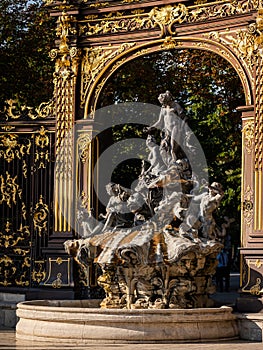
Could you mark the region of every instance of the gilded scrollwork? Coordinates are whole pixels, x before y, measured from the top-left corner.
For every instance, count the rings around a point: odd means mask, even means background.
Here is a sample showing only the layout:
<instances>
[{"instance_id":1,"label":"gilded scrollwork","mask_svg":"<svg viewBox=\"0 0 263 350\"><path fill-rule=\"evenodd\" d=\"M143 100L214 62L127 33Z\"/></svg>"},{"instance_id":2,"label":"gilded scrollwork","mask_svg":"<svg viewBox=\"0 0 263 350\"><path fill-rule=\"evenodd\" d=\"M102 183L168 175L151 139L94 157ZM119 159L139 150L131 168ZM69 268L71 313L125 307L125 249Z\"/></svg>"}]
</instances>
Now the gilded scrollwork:
<instances>
[{"instance_id":1,"label":"gilded scrollwork","mask_svg":"<svg viewBox=\"0 0 263 350\"><path fill-rule=\"evenodd\" d=\"M89 196L84 192L86 191L82 191L80 195L81 206L82 208L86 208L86 210L89 206Z\"/></svg>"},{"instance_id":2,"label":"gilded scrollwork","mask_svg":"<svg viewBox=\"0 0 263 350\"><path fill-rule=\"evenodd\" d=\"M247 272L243 279L243 280L245 284L242 289L243 294L244 293L248 293L252 295L259 296L263 294L262 279L258 276L261 271L262 264L260 260L258 259L249 259L247 260L246 261L246 268L243 270L247 270Z\"/></svg>"},{"instance_id":3,"label":"gilded scrollwork","mask_svg":"<svg viewBox=\"0 0 263 350\"><path fill-rule=\"evenodd\" d=\"M255 136L254 141L255 153L254 151L255 157L255 167L256 171L263 171L263 155L262 157L263 149L263 84L262 79L263 67L262 63L263 55L263 7L258 12L258 16L256 21L257 25L257 29L260 34L258 38L258 44L260 56L258 57L256 69L255 97ZM261 212L257 214L261 216ZM262 175L257 175L260 177ZM258 200L261 201L261 199Z\"/></svg>"},{"instance_id":4,"label":"gilded scrollwork","mask_svg":"<svg viewBox=\"0 0 263 350\"><path fill-rule=\"evenodd\" d=\"M14 134L5 134L0 136L0 158L2 158L8 162L8 163L12 162L15 158L21 159L25 154L30 154L31 143L28 139L23 143L20 144L18 135Z\"/></svg>"},{"instance_id":5,"label":"gilded scrollwork","mask_svg":"<svg viewBox=\"0 0 263 350\"><path fill-rule=\"evenodd\" d=\"M89 48L85 49L81 64L81 106L85 105L86 97L90 87L95 80L98 75L108 62L112 60L121 54L135 45L135 43L127 43L116 46L112 46L102 47L101 46L94 48Z\"/></svg>"},{"instance_id":6,"label":"gilded scrollwork","mask_svg":"<svg viewBox=\"0 0 263 350\"><path fill-rule=\"evenodd\" d=\"M60 273L58 273L55 280L52 282L52 287L58 289L56 288L61 288L62 284L62 278L61 280L62 274Z\"/></svg>"},{"instance_id":7,"label":"gilded scrollwork","mask_svg":"<svg viewBox=\"0 0 263 350\"><path fill-rule=\"evenodd\" d=\"M58 19L57 24L56 35L60 38L59 49L55 49L51 50L50 55L51 59L56 60L55 67L55 87L58 78L62 78L63 80L67 80L75 76L76 76L78 68L80 55L80 50L75 47L70 47L69 42L69 36L77 34L76 24L76 20L73 15L69 15L64 9Z\"/></svg>"},{"instance_id":8,"label":"gilded scrollwork","mask_svg":"<svg viewBox=\"0 0 263 350\"><path fill-rule=\"evenodd\" d=\"M28 273L29 275L28 271L24 271L23 273L19 275L20 276L15 279L15 281L17 286L21 286L26 287L24 286L29 286L29 278Z\"/></svg>"},{"instance_id":9,"label":"gilded scrollwork","mask_svg":"<svg viewBox=\"0 0 263 350\"><path fill-rule=\"evenodd\" d=\"M90 8L94 8L105 7L109 5L109 2L95 2L97 3L93 3L89 5ZM84 0L84 2L86 2L89 0Z\"/></svg>"},{"instance_id":10,"label":"gilded scrollwork","mask_svg":"<svg viewBox=\"0 0 263 350\"><path fill-rule=\"evenodd\" d=\"M153 18L152 18L146 14L140 12L127 15L122 12L112 13L101 19L87 19L82 21L79 25L79 29L80 35L89 36L95 36L103 34L120 33L128 31L132 31L143 30L154 28L158 26L158 23L153 21Z\"/></svg>"},{"instance_id":11,"label":"gilded scrollwork","mask_svg":"<svg viewBox=\"0 0 263 350\"><path fill-rule=\"evenodd\" d=\"M250 226L252 222L253 218L253 208L254 196L252 188L248 185L245 191L244 192L243 209L243 213L244 219L247 225Z\"/></svg>"},{"instance_id":12,"label":"gilded scrollwork","mask_svg":"<svg viewBox=\"0 0 263 350\"><path fill-rule=\"evenodd\" d=\"M231 1L217 1L213 2L197 1L194 5L188 6L181 4L170 5L155 7L148 12L141 12L136 14L131 12L127 13L119 11L105 14L100 17L88 17L79 24L79 31L80 35L89 36L94 36L113 33L118 33L137 30L154 29L159 26L162 35L168 30L169 35L176 33L176 25L183 23L193 23L205 21L218 18L224 18L238 14L244 14L251 11L260 9L260 0L251 0L235 1Z\"/></svg>"},{"instance_id":13,"label":"gilded scrollwork","mask_svg":"<svg viewBox=\"0 0 263 350\"><path fill-rule=\"evenodd\" d=\"M29 107L25 105L21 105L18 100L10 99L5 101L5 105L3 111L0 111L0 117L3 116L6 121L12 120L25 119L29 119L33 120L50 118L54 118L53 108L54 106L54 101L52 100L48 102L44 102L40 104L38 108Z\"/></svg>"},{"instance_id":14,"label":"gilded scrollwork","mask_svg":"<svg viewBox=\"0 0 263 350\"><path fill-rule=\"evenodd\" d=\"M244 137L244 141L245 149L248 154L252 154L251 153L253 149L254 131L254 122L252 121L247 123L246 123L242 130Z\"/></svg>"},{"instance_id":15,"label":"gilded scrollwork","mask_svg":"<svg viewBox=\"0 0 263 350\"><path fill-rule=\"evenodd\" d=\"M0 246L6 248L4 249L11 248L12 248L14 253L18 255L25 256L30 252L30 250L17 247L19 242L25 244L30 236L29 226L20 224L20 225L19 229L15 230L13 228L11 223L7 220L5 224L5 226L0 233Z\"/></svg>"},{"instance_id":16,"label":"gilded scrollwork","mask_svg":"<svg viewBox=\"0 0 263 350\"><path fill-rule=\"evenodd\" d=\"M259 259L257 259L255 263L255 265L257 268L261 268L262 264L261 260Z\"/></svg>"},{"instance_id":17,"label":"gilded scrollwork","mask_svg":"<svg viewBox=\"0 0 263 350\"><path fill-rule=\"evenodd\" d=\"M8 221L7 221L4 229L3 232L0 232L0 238L1 246L3 246L6 248L12 247L16 246L18 242L23 240L26 238L22 236L16 236L13 231L12 233L11 226L12 226L10 222Z\"/></svg>"},{"instance_id":18,"label":"gilded scrollwork","mask_svg":"<svg viewBox=\"0 0 263 350\"><path fill-rule=\"evenodd\" d=\"M257 295L257 296L261 294L262 292L263 294L263 289L260 288L261 280L262 279L258 278L257 277L255 285L253 285L250 289L250 293L253 295Z\"/></svg>"},{"instance_id":19,"label":"gilded scrollwork","mask_svg":"<svg viewBox=\"0 0 263 350\"><path fill-rule=\"evenodd\" d=\"M169 37L166 37L162 45L161 46L162 49L173 49L177 47L178 46L178 42L173 38L171 36L167 36Z\"/></svg>"},{"instance_id":20,"label":"gilded scrollwork","mask_svg":"<svg viewBox=\"0 0 263 350\"><path fill-rule=\"evenodd\" d=\"M78 138L77 142L79 158L82 163L86 163L90 156L91 137L90 136L89 134L81 134Z\"/></svg>"},{"instance_id":21,"label":"gilded scrollwork","mask_svg":"<svg viewBox=\"0 0 263 350\"><path fill-rule=\"evenodd\" d=\"M165 34L165 28L168 27L168 32L172 35L173 31L171 28L172 24L178 23L180 24L186 21L189 14L188 10L186 6L182 4L175 5L177 6L168 5L164 7L159 7L161 8L156 7L151 10L148 15L150 19L160 27L161 31L161 36ZM154 24L153 27L155 26Z\"/></svg>"},{"instance_id":22,"label":"gilded scrollwork","mask_svg":"<svg viewBox=\"0 0 263 350\"><path fill-rule=\"evenodd\" d=\"M33 222L34 228L39 236L42 236L43 233L46 233L47 229L47 225L49 212L49 208L48 208L47 204L44 203L42 194L41 194L38 202L35 206L34 210L33 211Z\"/></svg>"},{"instance_id":23,"label":"gilded scrollwork","mask_svg":"<svg viewBox=\"0 0 263 350\"><path fill-rule=\"evenodd\" d=\"M241 29L237 31L224 31L221 33L213 31L208 34L208 38L228 46L232 49L235 53L248 67L250 70L256 64L258 51L258 46L257 42L258 36L257 28L255 23L251 23L248 27Z\"/></svg>"},{"instance_id":24,"label":"gilded scrollwork","mask_svg":"<svg viewBox=\"0 0 263 350\"><path fill-rule=\"evenodd\" d=\"M22 169L23 174L24 178L27 178L27 170L28 172L27 164L25 160L23 160Z\"/></svg>"},{"instance_id":25,"label":"gilded scrollwork","mask_svg":"<svg viewBox=\"0 0 263 350\"><path fill-rule=\"evenodd\" d=\"M26 249L17 248L13 249L13 252L18 255L24 256L28 256L26 255L30 254L30 249Z\"/></svg>"},{"instance_id":26,"label":"gilded scrollwork","mask_svg":"<svg viewBox=\"0 0 263 350\"><path fill-rule=\"evenodd\" d=\"M74 123L74 112L76 79L80 60L81 50L75 47L75 45L71 45L71 38L77 35L76 22L76 17L63 10L61 15L58 19L57 24L58 48L51 51L51 56L55 61L54 84L54 89L56 97L56 104L55 108L56 118L56 143L55 147L56 155L55 182L55 191L54 195L55 209L55 213L54 230L65 231L70 230L69 223L64 220L62 213L59 208L60 201L66 191L72 187L72 176L73 172L72 167L74 154L73 147L73 134L72 130ZM70 192L63 206L66 212L71 210L72 201L71 198L72 193Z\"/></svg>"},{"instance_id":27,"label":"gilded scrollwork","mask_svg":"<svg viewBox=\"0 0 263 350\"><path fill-rule=\"evenodd\" d=\"M12 178L10 174L6 171L6 176L0 175L0 204L6 203L11 209L12 203L16 204L17 202L17 197L21 199L22 194L22 190L17 183L17 174L16 176Z\"/></svg>"},{"instance_id":28,"label":"gilded scrollwork","mask_svg":"<svg viewBox=\"0 0 263 350\"><path fill-rule=\"evenodd\" d=\"M43 281L46 277L45 265L45 261L43 260L36 261L38 260L34 261L35 268L33 270L31 274L32 276L32 280L38 284Z\"/></svg>"},{"instance_id":29,"label":"gilded scrollwork","mask_svg":"<svg viewBox=\"0 0 263 350\"><path fill-rule=\"evenodd\" d=\"M0 257L0 285L3 285L4 287L8 286L12 284L11 280L17 270L17 269L14 263L13 259L6 255L2 255L4 256Z\"/></svg>"},{"instance_id":30,"label":"gilded scrollwork","mask_svg":"<svg viewBox=\"0 0 263 350\"><path fill-rule=\"evenodd\" d=\"M45 126L41 126L40 130L35 134L34 139L36 148L35 155L35 163L37 163L39 169L40 168L44 168L46 167L45 163L50 161L49 154L49 148L48 150L49 142L49 138L47 134L48 131L43 127Z\"/></svg>"}]
</instances>

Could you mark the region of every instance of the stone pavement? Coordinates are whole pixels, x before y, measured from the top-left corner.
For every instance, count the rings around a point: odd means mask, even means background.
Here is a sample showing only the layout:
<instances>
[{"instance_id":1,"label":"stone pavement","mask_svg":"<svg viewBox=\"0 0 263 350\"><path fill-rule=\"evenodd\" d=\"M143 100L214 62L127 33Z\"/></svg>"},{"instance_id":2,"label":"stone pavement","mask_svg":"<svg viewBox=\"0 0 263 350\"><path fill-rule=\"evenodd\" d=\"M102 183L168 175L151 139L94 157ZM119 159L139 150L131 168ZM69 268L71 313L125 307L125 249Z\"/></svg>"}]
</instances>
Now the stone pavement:
<instances>
[{"instance_id":1,"label":"stone pavement","mask_svg":"<svg viewBox=\"0 0 263 350\"><path fill-rule=\"evenodd\" d=\"M48 343L32 342L15 342L15 330L2 329L0 332L0 350L72 350L90 350L88 349L97 350L161 350L231 350L263 350L263 344L239 340L216 343L193 343L175 344L169 343L141 344L104 344L92 343L84 345L68 345Z\"/></svg>"}]
</instances>

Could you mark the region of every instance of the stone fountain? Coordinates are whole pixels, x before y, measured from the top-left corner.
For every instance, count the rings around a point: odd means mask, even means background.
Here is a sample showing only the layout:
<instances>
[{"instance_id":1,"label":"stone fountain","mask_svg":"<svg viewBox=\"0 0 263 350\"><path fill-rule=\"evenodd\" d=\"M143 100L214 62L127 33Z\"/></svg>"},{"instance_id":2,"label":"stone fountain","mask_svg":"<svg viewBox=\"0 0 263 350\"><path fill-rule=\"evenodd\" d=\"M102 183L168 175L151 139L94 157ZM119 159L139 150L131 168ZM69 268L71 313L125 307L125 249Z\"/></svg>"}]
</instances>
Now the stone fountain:
<instances>
[{"instance_id":1,"label":"stone fountain","mask_svg":"<svg viewBox=\"0 0 263 350\"><path fill-rule=\"evenodd\" d=\"M88 273L89 262L96 262L101 268L102 273L98 278L97 282L105 291L105 298L101 301L89 300L77 301L35 301L20 303L18 307L19 322L17 326L17 338L85 343L94 341L111 342L154 342L207 341L236 338L238 334L236 320L230 307L216 308L210 296L216 291L212 280L216 270L218 254L223 247L222 243L231 220L225 218L225 223L219 227L216 223L213 214L219 206L224 193L220 183L214 182L210 184L197 176L194 170L197 160L196 151L183 109L175 101L169 91L159 96L159 100L162 106L158 121L145 129L147 146L149 150L148 162L142 162L142 171L134 189L128 189L116 183L110 183L105 187L110 197L105 214L101 215L99 222L83 208L77 213L83 229L82 238L65 242L65 249L82 267Z\"/></svg>"}]
</instances>

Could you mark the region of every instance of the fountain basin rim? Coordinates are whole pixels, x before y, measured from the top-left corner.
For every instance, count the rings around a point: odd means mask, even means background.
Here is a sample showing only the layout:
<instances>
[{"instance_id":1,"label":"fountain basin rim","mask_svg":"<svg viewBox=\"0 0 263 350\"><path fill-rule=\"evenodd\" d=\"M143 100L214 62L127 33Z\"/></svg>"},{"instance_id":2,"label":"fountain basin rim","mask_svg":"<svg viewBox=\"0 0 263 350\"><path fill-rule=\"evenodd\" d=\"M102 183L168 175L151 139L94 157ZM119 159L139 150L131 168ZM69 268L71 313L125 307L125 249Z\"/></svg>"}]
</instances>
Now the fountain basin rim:
<instances>
[{"instance_id":1,"label":"fountain basin rim","mask_svg":"<svg viewBox=\"0 0 263 350\"><path fill-rule=\"evenodd\" d=\"M82 304L86 306L93 303L89 300L55 300L36 300L17 303L17 315L19 319L16 329L16 340L44 341L43 342L87 344L93 342L118 343L133 342L144 343L156 341L160 342L207 341L234 339L238 338L237 318L230 307L186 309L104 309L97 307L78 307Z\"/></svg>"},{"instance_id":2,"label":"fountain basin rim","mask_svg":"<svg viewBox=\"0 0 263 350\"><path fill-rule=\"evenodd\" d=\"M41 319L45 320L49 317L49 313L52 313L54 319L62 319L65 314L67 314L67 321L80 322L78 321L86 322L91 316L95 320L100 321L100 319L106 317L110 323L112 317L115 322L122 322L121 318L127 316L129 321L133 322L133 318L143 318L148 317L157 318L162 317L163 322L171 322L171 317L177 323L179 318L181 322L186 322L193 321L195 318L199 320L210 321L227 318L235 319L237 317L232 313L233 309L228 306L223 306L219 308L206 308L184 309L124 309L92 307L87 305L93 304L88 300L65 300L35 300L31 301L26 301L18 303L17 308L17 316L30 319Z\"/></svg>"}]
</instances>

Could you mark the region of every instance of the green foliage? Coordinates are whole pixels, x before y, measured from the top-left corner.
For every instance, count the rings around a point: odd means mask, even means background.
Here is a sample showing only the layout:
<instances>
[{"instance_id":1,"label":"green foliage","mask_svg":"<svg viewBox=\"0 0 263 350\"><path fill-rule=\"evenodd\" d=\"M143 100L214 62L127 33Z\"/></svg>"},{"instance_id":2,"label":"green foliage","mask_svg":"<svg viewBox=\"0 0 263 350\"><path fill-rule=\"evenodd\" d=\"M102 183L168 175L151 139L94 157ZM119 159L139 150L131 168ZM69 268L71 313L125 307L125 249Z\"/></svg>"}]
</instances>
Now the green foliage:
<instances>
[{"instance_id":1,"label":"green foliage","mask_svg":"<svg viewBox=\"0 0 263 350\"><path fill-rule=\"evenodd\" d=\"M120 102L144 102L159 105L157 98L160 93L170 90L180 104L185 108L189 121L189 125L202 145L208 164L210 182L215 181L221 182L225 190L225 195L218 214L223 220L224 216L236 218L235 224L231 226L234 240L238 242L239 237L241 177L241 121L240 114L236 108L244 104L244 95L241 82L235 70L224 58L211 52L191 49L187 50L175 50L160 52L130 61L120 68L109 80L100 99L100 107ZM130 175L132 166L119 166L117 172L113 175L127 186L126 170ZM129 137L131 130L126 128L113 131L113 140ZM137 167L134 172L138 173ZM153 122L157 119L155 115Z\"/></svg>"},{"instance_id":2,"label":"green foliage","mask_svg":"<svg viewBox=\"0 0 263 350\"><path fill-rule=\"evenodd\" d=\"M41 0L1 0L0 5L0 103L2 106L6 99L18 99L24 104L35 107L44 101L48 101L52 97L53 87L52 81L53 65L48 54L54 42L54 30L55 26L52 19L44 8Z\"/></svg>"}]
</instances>

